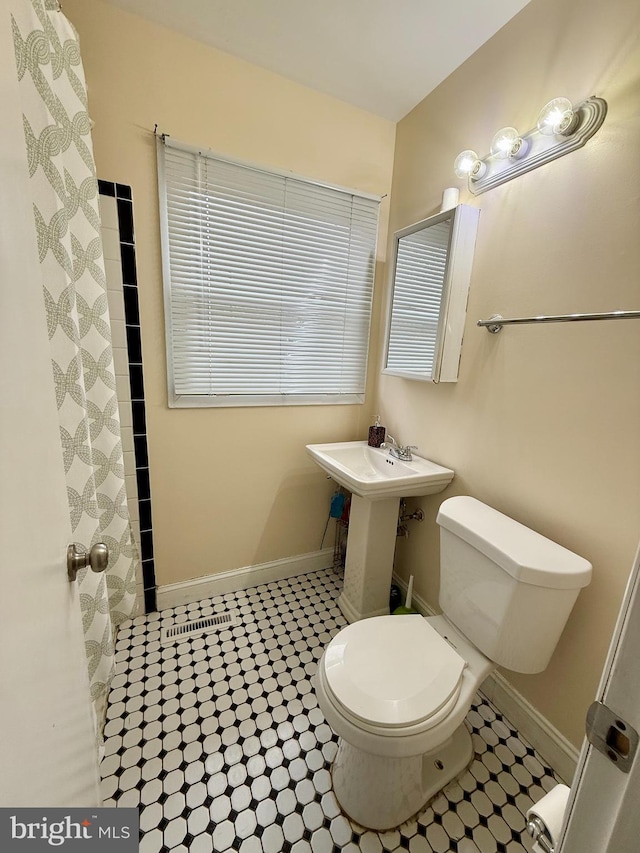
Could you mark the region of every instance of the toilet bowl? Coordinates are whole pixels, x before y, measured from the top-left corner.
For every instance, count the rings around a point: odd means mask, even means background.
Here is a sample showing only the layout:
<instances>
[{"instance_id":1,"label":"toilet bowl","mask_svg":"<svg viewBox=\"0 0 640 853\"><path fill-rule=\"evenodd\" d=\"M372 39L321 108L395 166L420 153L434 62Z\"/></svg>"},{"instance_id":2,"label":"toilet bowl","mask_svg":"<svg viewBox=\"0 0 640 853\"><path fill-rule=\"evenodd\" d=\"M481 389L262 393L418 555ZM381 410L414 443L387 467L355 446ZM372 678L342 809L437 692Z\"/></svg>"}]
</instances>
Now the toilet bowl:
<instances>
[{"instance_id":1,"label":"toilet bowl","mask_svg":"<svg viewBox=\"0 0 640 853\"><path fill-rule=\"evenodd\" d=\"M468 766L473 756L472 740L463 722L478 687L495 666L475 648L442 616L407 615L378 617L357 622L340 631L326 648L318 670L316 690L319 705L330 726L341 738L332 769L333 790L344 811L362 825L379 831L395 827L416 813L424 803ZM374 668L366 667L366 657L377 660Z\"/></svg>"},{"instance_id":2,"label":"toilet bowl","mask_svg":"<svg viewBox=\"0 0 640 853\"><path fill-rule=\"evenodd\" d=\"M317 671L316 692L320 708L341 741L332 768L333 791L343 810L360 825L380 831L398 826L420 810L428 800L469 766L473 753L471 738L464 723L475 692L496 665L501 664L521 672L537 672L545 668L580 589L589 583L592 566L585 560L474 499L465 497L445 500L437 517L441 530L441 615L425 618L419 615L381 616L350 624L335 636L325 650Z\"/></svg>"}]
</instances>

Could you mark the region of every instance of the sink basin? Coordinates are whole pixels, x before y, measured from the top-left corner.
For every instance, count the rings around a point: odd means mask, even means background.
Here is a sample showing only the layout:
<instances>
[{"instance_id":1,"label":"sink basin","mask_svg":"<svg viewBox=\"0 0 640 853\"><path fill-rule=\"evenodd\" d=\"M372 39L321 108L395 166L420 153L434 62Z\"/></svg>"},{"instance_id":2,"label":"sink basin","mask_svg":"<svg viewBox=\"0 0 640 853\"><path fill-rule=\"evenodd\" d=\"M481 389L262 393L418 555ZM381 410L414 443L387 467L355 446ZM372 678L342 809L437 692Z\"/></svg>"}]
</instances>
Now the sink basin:
<instances>
[{"instance_id":1,"label":"sink basin","mask_svg":"<svg viewBox=\"0 0 640 853\"><path fill-rule=\"evenodd\" d=\"M389 450L370 447L366 441L306 445L307 451L318 465L333 479L355 495L372 500L428 495L442 491L453 479L454 471L415 455L410 463L390 457Z\"/></svg>"}]
</instances>

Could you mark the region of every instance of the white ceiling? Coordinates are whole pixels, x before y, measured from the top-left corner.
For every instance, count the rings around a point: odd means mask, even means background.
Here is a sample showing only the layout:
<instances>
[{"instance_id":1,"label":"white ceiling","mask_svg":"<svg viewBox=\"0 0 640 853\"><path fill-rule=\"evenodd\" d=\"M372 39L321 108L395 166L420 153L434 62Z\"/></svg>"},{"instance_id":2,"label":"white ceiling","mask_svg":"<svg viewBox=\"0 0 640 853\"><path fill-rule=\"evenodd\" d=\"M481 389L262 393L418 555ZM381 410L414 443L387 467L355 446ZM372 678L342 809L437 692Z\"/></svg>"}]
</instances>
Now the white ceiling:
<instances>
[{"instance_id":1,"label":"white ceiling","mask_svg":"<svg viewBox=\"0 0 640 853\"><path fill-rule=\"evenodd\" d=\"M398 121L530 1L528 0L107 0L115 5L307 86L394 121Z\"/></svg>"}]
</instances>

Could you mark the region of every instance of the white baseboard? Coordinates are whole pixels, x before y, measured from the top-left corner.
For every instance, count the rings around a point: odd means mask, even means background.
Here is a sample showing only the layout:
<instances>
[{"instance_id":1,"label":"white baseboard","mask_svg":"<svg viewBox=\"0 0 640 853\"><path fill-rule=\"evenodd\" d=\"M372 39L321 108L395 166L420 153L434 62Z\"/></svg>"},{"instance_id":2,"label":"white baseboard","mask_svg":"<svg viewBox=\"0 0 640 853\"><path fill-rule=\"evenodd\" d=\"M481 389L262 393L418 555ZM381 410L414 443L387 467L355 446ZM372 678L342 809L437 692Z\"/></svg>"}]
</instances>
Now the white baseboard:
<instances>
[{"instance_id":1,"label":"white baseboard","mask_svg":"<svg viewBox=\"0 0 640 853\"><path fill-rule=\"evenodd\" d=\"M565 784L570 785L574 776L580 751L572 744L523 696L507 680L500 672L494 672L486 679L481 688L482 692L508 719L522 735L539 753Z\"/></svg>"},{"instance_id":2,"label":"white baseboard","mask_svg":"<svg viewBox=\"0 0 640 853\"><path fill-rule=\"evenodd\" d=\"M215 596L245 589L274 581L281 580L327 568L333 564L333 547L322 550L210 575L181 582L157 587L157 610L161 610L191 603Z\"/></svg>"},{"instance_id":3,"label":"white baseboard","mask_svg":"<svg viewBox=\"0 0 640 853\"><path fill-rule=\"evenodd\" d=\"M577 764L579 752L554 726L513 687L501 673L494 671L482 684L481 691L508 719L522 735L540 754L566 784L571 784ZM436 611L422 598L414 593L412 597L412 607L425 616L435 615ZM393 580L405 593L408 585L394 573Z\"/></svg>"}]
</instances>

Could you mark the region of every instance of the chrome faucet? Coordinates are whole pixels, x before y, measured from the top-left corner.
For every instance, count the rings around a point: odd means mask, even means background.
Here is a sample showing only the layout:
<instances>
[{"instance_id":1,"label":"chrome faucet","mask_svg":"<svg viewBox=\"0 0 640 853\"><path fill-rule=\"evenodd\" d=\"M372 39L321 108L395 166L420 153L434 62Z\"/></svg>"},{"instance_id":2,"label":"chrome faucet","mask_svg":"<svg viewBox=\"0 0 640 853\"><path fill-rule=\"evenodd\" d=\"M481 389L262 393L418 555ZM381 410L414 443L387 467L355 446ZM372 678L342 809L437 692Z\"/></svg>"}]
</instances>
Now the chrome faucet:
<instances>
[{"instance_id":1,"label":"chrome faucet","mask_svg":"<svg viewBox=\"0 0 640 853\"><path fill-rule=\"evenodd\" d=\"M412 450L418 449L418 446L410 445L405 446L399 445L393 436L387 433L385 438L384 447L389 447L389 455L403 461L412 461Z\"/></svg>"}]
</instances>

